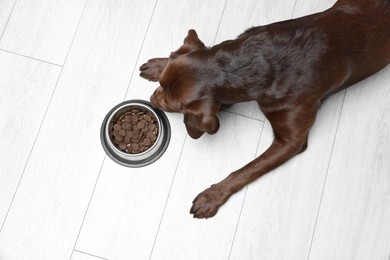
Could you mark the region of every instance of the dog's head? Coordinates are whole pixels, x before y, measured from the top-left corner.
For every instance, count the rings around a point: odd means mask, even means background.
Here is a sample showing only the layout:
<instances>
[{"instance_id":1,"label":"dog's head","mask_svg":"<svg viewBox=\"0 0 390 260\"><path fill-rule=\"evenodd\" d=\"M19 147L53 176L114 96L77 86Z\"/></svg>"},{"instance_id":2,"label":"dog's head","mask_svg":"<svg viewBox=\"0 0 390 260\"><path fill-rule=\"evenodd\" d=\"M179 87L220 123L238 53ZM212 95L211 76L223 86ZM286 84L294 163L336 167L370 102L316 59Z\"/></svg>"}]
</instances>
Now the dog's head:
<instances>
[{"instance_id":1,"label":"dog's head","mask_svg":"<svg viewBox=\"0 0 390 260\"><path fill-rule=\"evenodd\" d=\"M190 29L184 43L179 49L171 54L167 65L161 74L160 79L160 85L152 95L150 99L153 106L168 112L180 112L184 114L184 121L188 134L193 138L197 139L205 132L212 134L216 133L219 128L219 121L216 114L220 107L213 92L209 88L208 82L200 76L201 57L198 55L197 51L204 49L205 45L200 41L195 31Z\"/></svg>"}]
</instances>

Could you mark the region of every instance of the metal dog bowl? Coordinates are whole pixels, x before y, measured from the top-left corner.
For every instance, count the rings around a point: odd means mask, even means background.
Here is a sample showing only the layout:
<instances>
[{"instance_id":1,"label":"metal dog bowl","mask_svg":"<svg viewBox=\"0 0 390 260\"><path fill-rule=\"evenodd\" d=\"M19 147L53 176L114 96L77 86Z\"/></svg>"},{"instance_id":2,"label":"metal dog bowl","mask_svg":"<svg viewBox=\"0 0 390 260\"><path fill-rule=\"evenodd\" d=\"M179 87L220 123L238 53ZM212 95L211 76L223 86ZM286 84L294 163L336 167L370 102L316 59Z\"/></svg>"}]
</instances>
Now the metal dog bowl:
<instances>
[{"instance_id":1,"label":"metal dog bowl","mask_svg":"<svg viewBox=\"0 0 390 260\"><path fill-rule=\"evenodd\" d=\"M101 128L101 141L103 148L108 156L114 161L121 165L128 167L142 167L151 164L161 157L167 148L170 140L171 133L169 121L164 112L151 106L151 103L143 100L128 100L130 101L125 101L117 105L111 109L104 119ZM118 119L120 115L131 109L134 109L134 106L143 108L144 109L152 114L156 120L158 125L158 133L155 141L153 145L145 151L133 154L122 151L113 143L110 132L113 125Z\"/></svg>"}]
</instances>

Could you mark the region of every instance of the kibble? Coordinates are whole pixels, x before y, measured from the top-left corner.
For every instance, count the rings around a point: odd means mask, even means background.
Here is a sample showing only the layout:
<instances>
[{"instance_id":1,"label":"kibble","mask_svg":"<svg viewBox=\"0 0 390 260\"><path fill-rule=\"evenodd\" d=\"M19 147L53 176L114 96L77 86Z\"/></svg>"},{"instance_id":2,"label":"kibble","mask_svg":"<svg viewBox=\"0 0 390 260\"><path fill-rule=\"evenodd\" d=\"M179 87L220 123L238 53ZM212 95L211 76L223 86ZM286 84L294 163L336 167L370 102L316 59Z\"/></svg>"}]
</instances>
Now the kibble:
<instances>
[{"instance_id":1,"label":"kibble","mask_svg":"<svg viewBox=\"0 0 390 260\"><path fill-rule=\"evenodd\" d=\"M156 119L153 114L142 107L133 106L120 114L114 117L118 119L113 122L110 132L112 142L117 148L126 153L133 154L144 152L153 146L157 138L159 130L157 126L158 124Z\"/></svg>"}]
</instances>

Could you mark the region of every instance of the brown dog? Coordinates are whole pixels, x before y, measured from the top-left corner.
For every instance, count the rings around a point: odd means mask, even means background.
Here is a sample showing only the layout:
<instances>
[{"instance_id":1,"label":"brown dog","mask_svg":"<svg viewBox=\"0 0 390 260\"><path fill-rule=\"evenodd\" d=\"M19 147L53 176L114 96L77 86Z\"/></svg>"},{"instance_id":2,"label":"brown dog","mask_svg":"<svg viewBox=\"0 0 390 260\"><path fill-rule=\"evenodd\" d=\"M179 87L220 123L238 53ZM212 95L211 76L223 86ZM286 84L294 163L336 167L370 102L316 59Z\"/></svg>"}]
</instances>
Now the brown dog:
<instances>
[{"instance_id":1,"label":"brown dog","mask_svg":"<svg viewBox=\"0 0 390 260\"><path fill-rule=\"evenodd\" d=\"M152 59L140 67L142 77L152 81L159 81L161 85L151 97L152 104L158 108L171 112L183 112L184 122L189 135L193 138L198 138L205 132L212 134L217 133L219 126L217 112L225 107L239 102L255 100L272 126L274 133L273 143L263 154L242 168L230 174L227 178L205 190L195 198L190 212L197 218L213 217L230 196L248 184L306 149L309 131L315 120L319 105L326 97L351 85L377 72L390 63L390 0L339 0L333 7L323 12L300 18L249 29L234 40L226 41L209 48L202 43L194 30L190 30L181 47L167 58Z\"/></svg>"}]
</instances>

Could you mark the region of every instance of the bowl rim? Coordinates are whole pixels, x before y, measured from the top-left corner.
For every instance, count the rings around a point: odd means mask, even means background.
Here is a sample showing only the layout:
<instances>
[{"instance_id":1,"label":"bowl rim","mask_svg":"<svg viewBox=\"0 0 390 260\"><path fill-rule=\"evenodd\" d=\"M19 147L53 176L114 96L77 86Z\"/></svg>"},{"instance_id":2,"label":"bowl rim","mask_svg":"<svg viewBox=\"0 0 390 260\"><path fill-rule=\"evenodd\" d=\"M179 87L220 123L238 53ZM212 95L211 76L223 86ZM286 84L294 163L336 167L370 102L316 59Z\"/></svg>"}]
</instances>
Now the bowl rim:
<instances>
[{"instance_id":1,"label":"bowl rim","mask_svg":"<svg viewBox=\"0 0 390 260\"><path fill-rule=\"evenodd\" d=\"M169 144L171 135L171 130L169 121L167 117L164 112L152 106L150 102L144 100L138 99L130 99L122 102L113 107L105 116L101 126L100 133L100 137L102 146L105 152L112 160L121 165L132 168L137 168L146 166L153 163L162 156L165 152ZM125 159L122 157L117 155L118 152L128 155L127 156L132 154L124 153L117 149L113 150L111 146L107 143L112 141L107 139L106 131L107 129L107 124L109 124L109 120L112 116L118 109L127 105L135 105L139 104L147 109L153 111L156 116L160 126L163 129L159 129L159 134L158 137L163 139L161 142L160 147L158 147L156 152L150 156L145 158L145 159L134 161L130 159ZM140 155L146 155L152 148L151 146L147 151L137 154L135 154L134 158ZM164 133L161 135L160 137L160 133ZM155 143L157 143L157 139Z\"/></svg>"},{"instance_id":2,"label":"bowl rim","mask_svg":"<svg viewBox=\"0 0 390 260\"><path fill-rule=\"evenodd\" d=\"M152 146L151 146L146 150L140 153L130 154L131 153L126 153L117 148L116 145L111 142L113 147L114 147L115 151L123 156L136 158L146 154L152 150L158 143L161 138L161 134L163 134L164 133L159 131L161 130L163 131L162 127L162 123L159 117L154 110L150 106L138 102L132 106L137 106L145 108L145 109L150 111L156 118L158 124L159 130L155 141ZM106 140L108 135L109 137L109 125L116 114L123 109L124 109L128 106L123 105L122 106L118 106L118 108L111 112L110 115L107 120L105 132L106 136ZM131 105L133 103L129 104L129 108Z\"/></svg>"}]
</instances>

